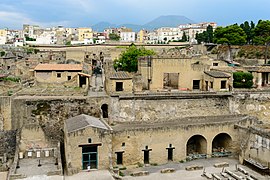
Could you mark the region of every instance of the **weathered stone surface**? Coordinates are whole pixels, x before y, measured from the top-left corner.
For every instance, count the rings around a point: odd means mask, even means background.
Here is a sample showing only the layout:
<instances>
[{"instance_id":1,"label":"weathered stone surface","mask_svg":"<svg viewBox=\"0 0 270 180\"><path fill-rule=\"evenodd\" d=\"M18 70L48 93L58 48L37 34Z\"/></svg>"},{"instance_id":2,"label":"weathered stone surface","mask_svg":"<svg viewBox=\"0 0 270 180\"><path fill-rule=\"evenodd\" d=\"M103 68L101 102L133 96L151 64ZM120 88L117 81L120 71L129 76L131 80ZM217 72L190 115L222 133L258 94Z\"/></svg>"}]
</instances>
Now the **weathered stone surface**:
<instances>
[{"instance_id":1,"label":"weathered stone surface","mask_svg":"<svg viewBox=\"0 0 270 180\"><path fill-rule=\"evenodd\" d=\"M202 165L198 165L194 164L196 165L191 165L184 168L188 171L199 170L203 169L203 166Z\"/></svg>"},{"instance_id":2,"label":"weathered stone surface","mask_svg":"<svg viewBox=\"0 0 270 180\"><path fill-rule=\"evenodd\" d=\"M218 163L214 164L214 167L218 168L223 167L229 167L229 163L225 162L220 162L222 163Z\"/></svg>"},{"instance_id":3,"label":"weathered stone surface","mask_svg":"<svg viewBox=\"0 0 270 180\"><path fill-rule=\"evenodd\" d=\"M159 172L162 173L171 173L175 172L175 169L173 168L167 168L163 169Z\"/></svg>"},{"instance_id":4,"label":"weathered stone surface","mask_svg":"<svg viewBox=\"0 0 270 180\"><path fill-rule=\"evenodd\" d=\"M149 175L149 172L147 171L137 171L139 172L134 172L130 175L133 176L144 176Z\"/></svg>"}]
</instances>

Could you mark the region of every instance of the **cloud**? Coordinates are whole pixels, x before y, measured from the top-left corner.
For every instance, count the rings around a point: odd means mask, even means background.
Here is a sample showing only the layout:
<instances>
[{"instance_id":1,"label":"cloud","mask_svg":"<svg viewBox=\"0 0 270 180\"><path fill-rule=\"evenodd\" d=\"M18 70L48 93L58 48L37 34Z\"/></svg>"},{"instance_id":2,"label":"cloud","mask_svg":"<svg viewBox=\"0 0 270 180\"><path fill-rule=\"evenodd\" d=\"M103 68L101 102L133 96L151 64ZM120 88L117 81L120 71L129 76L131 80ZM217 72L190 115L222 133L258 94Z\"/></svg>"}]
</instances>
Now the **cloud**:
<instances>
[{"instance_id":1,"label":"cloud","mask_svg":"<svg viewBox=\"0 0 270 180\"><path fill-rule=\"evenodd\" d=\"M22 28L22 25L25 24L34 24L39 25L43 27L49 27L53 26L62 25L66 26L70 23L68 21L64 21L52 22L54 21L47 23L49 22L44 22L36 21L30 18L26 15L22 13L12 12L4 11L0 11L0 24L2 24L7 27L16 28Z\"/></svg>"}]
</instances>

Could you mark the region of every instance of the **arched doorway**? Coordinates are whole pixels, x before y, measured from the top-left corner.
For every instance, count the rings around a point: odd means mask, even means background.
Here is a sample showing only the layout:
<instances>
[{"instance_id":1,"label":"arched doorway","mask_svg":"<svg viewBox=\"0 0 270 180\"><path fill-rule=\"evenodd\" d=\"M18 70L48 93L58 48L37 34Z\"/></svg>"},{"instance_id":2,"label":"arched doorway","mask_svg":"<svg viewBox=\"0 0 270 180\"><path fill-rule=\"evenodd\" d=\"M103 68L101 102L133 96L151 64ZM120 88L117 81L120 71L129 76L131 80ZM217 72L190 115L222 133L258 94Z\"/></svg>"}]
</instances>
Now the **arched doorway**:
<instances>
[{"instance_id":1,"label":"arched doorway","mask_svg":"<svg viewBox=\"0 0 270 180\"><path fill-rule=\"evenodd\" d=\"M108 105L107 104L103 104L101 107L102 113L102 117L104 118L108 118Z\"/></svg>"},{"instance_id":2,"label":"arched doorway","mask_svg":"<svg viewBox=\"0 0 270 180\"><path fill-rule=\"evenodd\" d=\"M205 138L201 135L195 135L190 138L189 139L186 145L186 155L188 156L194 154L207 154L207 142Z\"/></svg>"},{"instance_id":3,"label":"arched doorway","mask_svg":"<svg viewBox=\"0 0 270 180\"><path fill-rule=\"evenodd\" d=\"M230 152L231 150L232 140L231 136L226 133L221 133L217 135L216 135L212 142L212 150L213 154L215 152L222 152L220 153L226 152Z\"/></svg>"}]
</instances>

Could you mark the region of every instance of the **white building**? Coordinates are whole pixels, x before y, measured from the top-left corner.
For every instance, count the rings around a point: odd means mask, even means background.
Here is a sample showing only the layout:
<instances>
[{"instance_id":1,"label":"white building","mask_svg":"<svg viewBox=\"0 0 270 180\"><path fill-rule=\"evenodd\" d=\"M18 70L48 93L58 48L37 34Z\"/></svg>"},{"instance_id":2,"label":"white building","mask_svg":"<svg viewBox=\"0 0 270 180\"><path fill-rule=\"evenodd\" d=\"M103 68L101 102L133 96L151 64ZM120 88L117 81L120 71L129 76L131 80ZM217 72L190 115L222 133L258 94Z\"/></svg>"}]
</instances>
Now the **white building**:
<instances>
[{"instance_id":1,"label":"white building","mask_svg":"<svg viewBox=\"0 0 270 180\"><path fill-rule=\"evenodd\" d=\"M158 41L161 42L166 43L170 41L180 41L182 39L183 33L180 28L167 27L163 27L158 29L157 30Z\"/></svg>"},{"instance_id":2,"label":"white building","mask_svg":"<svg viewBox=\"0 0 270 180\"><path fill-rule=\"evenodd\" d=\"M136 40L135 36L135 32L121 32L120 35L120 41L123 42L135 42L135 38Z\"/></svg>"},{"instance_id":3,"label":"white building","mask_svg":"<svg viewBox=\"0 0 270 180\"><path fill-rule=\"evenodd\" d=\"M196 38L196 34L202 33L207 30L207 28L209 25L213 27L213 31L214 30L217 28L217 24L213 22L202 22L204 23L190 24L183 24L178 26L181 30L181 31L185 32L186 36L187 36L190 43L192 44L196 44L197 42L198 41L194 38Z\"/></svg>"}]
</instances>

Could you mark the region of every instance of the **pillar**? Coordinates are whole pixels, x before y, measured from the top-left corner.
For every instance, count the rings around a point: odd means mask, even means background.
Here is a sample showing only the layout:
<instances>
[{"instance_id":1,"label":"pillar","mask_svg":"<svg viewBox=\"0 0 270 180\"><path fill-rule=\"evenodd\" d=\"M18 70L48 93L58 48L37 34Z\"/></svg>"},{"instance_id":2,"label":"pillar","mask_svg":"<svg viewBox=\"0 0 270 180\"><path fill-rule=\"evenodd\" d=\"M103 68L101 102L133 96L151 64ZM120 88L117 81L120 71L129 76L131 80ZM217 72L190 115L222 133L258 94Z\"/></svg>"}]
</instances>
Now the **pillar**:
<instances>
[{"instance_id":1,"label":"pillar","mask_svg":"<svg viewBox=\"0 0 270 180\"><path fill-rule=\"evenodd\" d=\"M257 84L257 88L261 88L262 86L262 73L257 73L257 79L258 77Z\"/></svg>"}]
</instances>

